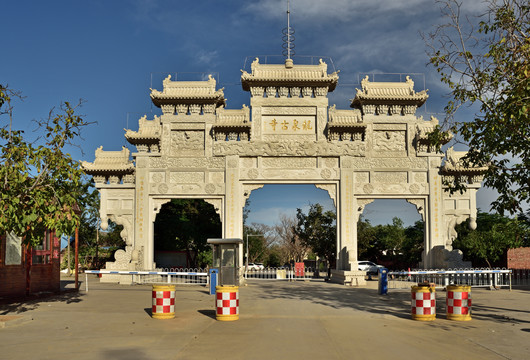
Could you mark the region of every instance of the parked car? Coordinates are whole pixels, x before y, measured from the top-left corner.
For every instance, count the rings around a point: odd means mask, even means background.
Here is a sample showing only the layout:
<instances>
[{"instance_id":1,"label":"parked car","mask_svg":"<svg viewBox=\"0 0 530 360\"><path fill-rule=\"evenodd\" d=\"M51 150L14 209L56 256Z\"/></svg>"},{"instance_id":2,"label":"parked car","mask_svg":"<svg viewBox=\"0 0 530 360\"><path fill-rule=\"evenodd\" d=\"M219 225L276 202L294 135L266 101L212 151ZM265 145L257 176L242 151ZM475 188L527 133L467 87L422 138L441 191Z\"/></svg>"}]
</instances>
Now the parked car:
<instances>
[{"instance_id":1,"label":"parked car","mask_svg":"<svg viewBox=\"0 0 530 360\"><path fill-rule=\"evenodd\" d=\"M378 265L370 261L358 261L358 270L362 271L366 271L369 274L377 274L379 270L379 268L383 268L383 266L382 265Z\"/></svg>"},{"instance_id":2,"label":"parked car","mask_svg":"<svg viewBox=\"0 0 530 360\"><path fill-rule=\"evenodd\" d=\"M264 269L264 265L261 263L249 263L248 266L248 270L251 271L255 271L262 270Z\"/></svg>"}]
</instances>

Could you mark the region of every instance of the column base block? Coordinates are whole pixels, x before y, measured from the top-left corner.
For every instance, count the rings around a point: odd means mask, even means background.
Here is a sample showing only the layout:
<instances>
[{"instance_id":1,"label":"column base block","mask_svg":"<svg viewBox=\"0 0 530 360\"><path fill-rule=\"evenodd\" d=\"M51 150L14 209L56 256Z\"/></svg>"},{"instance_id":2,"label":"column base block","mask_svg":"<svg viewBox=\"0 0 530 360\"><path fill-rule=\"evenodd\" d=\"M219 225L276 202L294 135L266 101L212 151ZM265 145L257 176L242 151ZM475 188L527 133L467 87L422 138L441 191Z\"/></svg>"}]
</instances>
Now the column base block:
<instances>
[{"instance_id":1,"label":"column base block","mask_svg":"<svg viewBox=\"0 0 530 360\"><path fill-rule=\"evenodd\" d=\"M365 279L366 275L366 272L357 270L356 271L336 270L331 270L331 282L351 286L364 286L367 284Z\"/></svg>"}]
</instances>

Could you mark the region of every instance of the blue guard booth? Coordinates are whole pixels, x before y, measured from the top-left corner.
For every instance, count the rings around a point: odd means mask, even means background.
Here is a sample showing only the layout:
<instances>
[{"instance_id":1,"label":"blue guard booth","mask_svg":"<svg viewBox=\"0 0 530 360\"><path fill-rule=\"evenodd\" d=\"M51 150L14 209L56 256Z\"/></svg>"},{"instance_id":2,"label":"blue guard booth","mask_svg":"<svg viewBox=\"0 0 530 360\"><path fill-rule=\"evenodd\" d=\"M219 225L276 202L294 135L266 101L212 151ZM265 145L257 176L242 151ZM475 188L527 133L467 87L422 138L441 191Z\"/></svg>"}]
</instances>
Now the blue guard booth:
<instances>
[{"instance_id":1,"label":"blue guard booth","mask_svg":"<svg viewBox=\"0 0 530 360\"><path fill-rule=\"evenodd\" d=\"M230 238L228 239L208 239L207 242L212 246L213 254L213 266L210 272L210 293L215 295L215 286L239 286L239 249L244 240L236 238Z\"/></svg>"}]
</instances>

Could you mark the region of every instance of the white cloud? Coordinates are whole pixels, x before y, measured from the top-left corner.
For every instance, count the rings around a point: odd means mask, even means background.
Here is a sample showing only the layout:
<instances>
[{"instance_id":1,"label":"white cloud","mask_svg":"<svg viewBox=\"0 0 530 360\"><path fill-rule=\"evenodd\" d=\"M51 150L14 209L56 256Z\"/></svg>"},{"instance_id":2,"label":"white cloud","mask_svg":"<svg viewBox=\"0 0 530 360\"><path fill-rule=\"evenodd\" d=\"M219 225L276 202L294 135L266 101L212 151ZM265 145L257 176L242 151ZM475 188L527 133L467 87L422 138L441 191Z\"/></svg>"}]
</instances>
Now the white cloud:
<instances>
[{"instance_id":1,"label":"white cloud","mask_svg":"<svg viewBox=\"0 0 530 360\"><path fill-rule=\"evenodd\" d=\"M196 56L196 60L200 63L208 65L210 65L214 64L218 57L218 51L216 50L209 51L203 50L199 50Z\"/></svg>"},{"instance_id":2,"label":"white cloud","mask_svg":"<svg viewBox=\"0 0 530 360\"><path fill-rule=\"evenodd\" d=\"M356 1L346 0L334 0L330 1L314 0L290 0L290 7L291 15L294 20L303 19L306 21L327 21L332 20L349 21L355 18L359 18L363 17L368 19L378 14L393 12L414 12L427 2L423 0L360 0ZM286 0L260 0L248 4L244 9L245 12L262 16L267 18L278 19L286 17Z\"/></svg>"}]
</instances>

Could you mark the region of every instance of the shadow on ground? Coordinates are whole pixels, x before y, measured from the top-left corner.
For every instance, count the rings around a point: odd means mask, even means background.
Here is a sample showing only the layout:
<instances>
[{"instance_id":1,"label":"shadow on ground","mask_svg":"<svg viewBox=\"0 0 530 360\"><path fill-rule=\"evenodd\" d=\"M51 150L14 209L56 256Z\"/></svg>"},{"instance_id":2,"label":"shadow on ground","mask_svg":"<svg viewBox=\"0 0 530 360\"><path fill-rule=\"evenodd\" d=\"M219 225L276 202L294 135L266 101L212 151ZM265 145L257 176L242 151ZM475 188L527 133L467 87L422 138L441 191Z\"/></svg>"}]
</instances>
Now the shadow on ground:
<instances>
[{"instance_id":1,"label":"shadow on ground","mask_svg":"<svg viewBox=\"0 0 530 360\"><path fill-rule=\"evenodd\" d=\"M62 302L68 304L81 302L83 295L74 289L63 291L59 293L46 292L30 295L23 298L18 298L4 299L0 305L0 315L17 314L36 309L43 303L56 302Z\"/></svg>"},{"instance_id":2,"label":"shadow on ground","mask_svg":"<svg viewBox=\"0 0 530 360\"><path fill-rule=\"evenodd\" d=\"M262 299L282 299L305 300L321 305L338 309L347 308L379 314L388 314L402 318L410 318L410 293L402 291L398 292L390 292L386 295L379 295L376 289L366 288L346 287L346 286L322 282L311 282L291 284L287 283L280 284L271 282L272 283L260 283L259 287L263 292Z\"/></svg>"},{"instance_id":3,"label":"shadow on ground","mask_svg":"<svg viewBox=\"0 0 530 360\"><path fill-rule=\"evenodd\" d=\"M400 318L411 318L411 294L409 290L389 290L387 295L379 295L377 289L350 287L330 283L318 282L301 282L293 283L262 282L258 283L250 283L252 288L259 289L261 299L291 299L299 301L310 301L315 304L339 309L347 308L374 314L390 315ZM525 309L505 307L491 307L483 300L481 304L474 303L472 309L472 318L488 321L525 324L530 322L530 311ZM446 296L445 291L436 291L436 308L437 318L446 318Z\"/></svg>"},{"instance_id":4,"label":"shadow on ground","mask_svg":"<svg viewBox=\"0 0 530 360\"><path fill-rule=\"evenodd\" d=\"M215 320L216 318L216 311L214 310L198 310L199 313L206 316L211 318Z\"/></svg>"}]
</instances>

